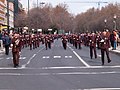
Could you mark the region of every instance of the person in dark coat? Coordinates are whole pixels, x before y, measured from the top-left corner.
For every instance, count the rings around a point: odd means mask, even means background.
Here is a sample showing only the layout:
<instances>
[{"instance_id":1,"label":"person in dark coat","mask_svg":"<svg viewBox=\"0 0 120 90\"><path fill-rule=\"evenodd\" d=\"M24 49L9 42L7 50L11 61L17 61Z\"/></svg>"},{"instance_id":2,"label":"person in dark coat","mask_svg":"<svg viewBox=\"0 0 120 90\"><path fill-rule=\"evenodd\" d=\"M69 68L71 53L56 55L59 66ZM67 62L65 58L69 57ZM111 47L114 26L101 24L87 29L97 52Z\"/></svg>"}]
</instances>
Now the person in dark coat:
<instances>
[{"instance_id":1,"label":"person in dark coat","mask_svg":"<svg viewBox=\"0 0 120 90\"><path fill-rule=\"evenodd\" d=\"M113 32L111 32L110 37L110 42L111 44L113 50L114 48L114 36Z\"/></svg>"},{"instance_id":2,"label":"person in dark coat","mask_svg":"<svg viewBox=\"0 0 120 90\"><path fill-rule=\"evenodd\" d=\"M11 38L10 38L8 33L5 33L4 40L5 52L6 55L9 55L9 49L11 42Z\"/></svg>"}]
</instances>

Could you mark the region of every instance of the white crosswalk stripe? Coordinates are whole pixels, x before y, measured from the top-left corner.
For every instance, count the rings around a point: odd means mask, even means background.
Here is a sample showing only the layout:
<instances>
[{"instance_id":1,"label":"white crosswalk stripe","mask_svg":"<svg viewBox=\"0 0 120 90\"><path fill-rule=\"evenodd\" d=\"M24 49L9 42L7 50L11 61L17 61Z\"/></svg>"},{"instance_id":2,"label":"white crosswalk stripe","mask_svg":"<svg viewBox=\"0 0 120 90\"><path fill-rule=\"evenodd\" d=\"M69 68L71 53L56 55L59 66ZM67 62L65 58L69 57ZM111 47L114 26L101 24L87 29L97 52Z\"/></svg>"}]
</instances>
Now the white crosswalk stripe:
<instances>
[{"instance_id":1,"label":"white crosswalk stripe","mask_svg":"<svg viewBox=\"0 0 120 90\"><path fill-rule=\"evenodd\" d=\"M26 57L21 57L18 59L26 59ZM7 57L9 58L5 58L8 59L13 59L13 57Z\"/></svg>"},{"instance_id":2,"label":"white crosswalk stripe","mask_svg":"<svg viewBox=\"0 0 120 90\"><path fill-rule=\"evenodd\" d=\"M98 54L97 56L100 57L102 56Z\"/></svg>"},{"instance_id":3,"label":"white crosswalk stripe","mask_svg":"<svg viewBox=\"0 0 120 90\"><path fill-rule=\"evenodd\" d=\"M73 57L71 56L62 56L64 57L60 56L53 56L53 58L62 58L69 59ZM44 56L41 58L46 59L50 58L50 56ZM51 56L51 58L52 58L52 57Z\"/></svg>"},{"instance_id":4,"label":"white crosswalk stripe","mask_svg":"<svg viewBox=\"0 0 120 90\"><path fill-rule=\"evenodd\" d=\"M52 58L61 58L61 56L55 56Z\"/></svg>"},{"instance_id":5,"label":"white crosswalk stripe","mask_svg":"<svg viewBox=\"0 0 120 90\"><path fill-rule=\"evenodd\" d=\"M48 56L43 56L43 59L47 58L51 58Z\"/></svg>"},{"instance_id":6,"label":"white crosswalk stripe","mask_svg":"<svg viewBox=\"0 0 120 90\"><path fill-rule=\"evenodd\" d=\"M65 58L72 58L72 56L65 56Z\"/></svg>"}]
</instances>

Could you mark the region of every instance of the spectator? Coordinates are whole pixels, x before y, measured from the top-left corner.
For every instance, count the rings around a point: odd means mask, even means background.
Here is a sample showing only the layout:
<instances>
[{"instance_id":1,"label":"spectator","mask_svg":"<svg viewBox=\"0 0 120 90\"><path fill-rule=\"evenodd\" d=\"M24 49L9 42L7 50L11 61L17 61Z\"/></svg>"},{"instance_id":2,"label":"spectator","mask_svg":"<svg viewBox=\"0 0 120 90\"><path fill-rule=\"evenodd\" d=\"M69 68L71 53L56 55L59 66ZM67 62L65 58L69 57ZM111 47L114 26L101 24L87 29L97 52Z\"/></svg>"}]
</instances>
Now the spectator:
<instances>
[{"instance_id":1,"label":"spectator","mask_svg":"<svg viewBox=\"0 0 120 90\"><path fill-rule=\"evenodd\" d=\"M113 50L116 50L117 44L117 33L114 29L113 31L114 37L114 46Z\"/></svg>"},{"instance_id":2,"label":"spectator","mask_svg":"<svg viewBox=\"0 0 120 90\"><path fill-rule=\"evenodd\" d=\"M3 50L3 41L2 37L3 37L1 30L0 33L0 50Z\"/></svg>"},{"instance_id":3,"label":"spectator","mask_svg":"<svg viewBox=\"0 0 120 90\"><path fill-rule=\"evenodd\" d=\"M119 39L120 37L120 30L118 33Z\"/></svg>"},{"instance_id":4,"label":"spectator","mask_svg":"<svg viewBox=\"0 0 120 90\"><path fill-rule=\"evenodd\" d=\"M110 41L112 48L113 50L114 48L114 35L112 31L110 34Z\"/></svg>"},{"instance_id":5,"label":"spectator","mask_svg":"<svg viewBox=\"0 0 120 90\"><path fill-rule=\"evenodd\" d=\"M11 38L10 38L8 33L5 33L4 40L5 52L6 55L10 54L9 53L9 49L11 42Z\"/></svg>"},{"instance_id":6,"label":"spectator","mask_svg":"<svg viewBox=\"0 0 120 90\"><path fill-rule=\"evenodd\" d=\"M120 31L118 31L118 35L117 46L119 46L120 44Z\"/></svg>"}]
</instances>

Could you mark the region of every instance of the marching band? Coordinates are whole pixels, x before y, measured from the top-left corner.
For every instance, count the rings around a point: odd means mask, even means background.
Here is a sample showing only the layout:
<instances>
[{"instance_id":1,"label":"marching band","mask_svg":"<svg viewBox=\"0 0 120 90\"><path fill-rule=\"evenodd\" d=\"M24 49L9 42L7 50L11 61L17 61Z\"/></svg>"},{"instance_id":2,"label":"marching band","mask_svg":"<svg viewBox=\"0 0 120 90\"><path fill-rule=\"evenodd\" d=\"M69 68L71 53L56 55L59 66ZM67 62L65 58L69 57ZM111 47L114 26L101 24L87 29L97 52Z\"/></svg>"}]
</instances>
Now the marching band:
<instances>
[{"instance_id":1,"label":"marching band","mask_svg":"<svg viewBox=\"0 0 120 90\"><path fill-rule=\"evenodd\" d=\"M96 59L97 57L97 52L96 50L97 48L101 50L101 61L103 66L104 64L104 60L105 54L104 56L105 52L108 60L108 64L109 62L110 64L111 60L109 56L109 48L115 45L111 45L110 40L111 40L111 36L112 36L110 32L108 30L106 31L94 33L88 33L72 34L65 35L64 33L64 35L54 34L43 34L39 33L35 34L26 34L22 35L22 34L13 33L13 35L11 35L11 43L10 43L12 48L13 60L14 67L18 67L19 65L19 59L21 50L26 47L29 47L31 51L32 50L37 48L41 45L39 44L44 44L46 48L46 50L53 48L51 46L53 42L54 44L54 40L57 39L57 41L60 37L61 38L61 42L63 46L63 47L66 51L67 47L67 45L68 43L73 45L76 49L82 49L82 45L87 46L85 47L89 47L90 55L91 60L93 57L93 55Z\"/></svg>"}]
</instances>

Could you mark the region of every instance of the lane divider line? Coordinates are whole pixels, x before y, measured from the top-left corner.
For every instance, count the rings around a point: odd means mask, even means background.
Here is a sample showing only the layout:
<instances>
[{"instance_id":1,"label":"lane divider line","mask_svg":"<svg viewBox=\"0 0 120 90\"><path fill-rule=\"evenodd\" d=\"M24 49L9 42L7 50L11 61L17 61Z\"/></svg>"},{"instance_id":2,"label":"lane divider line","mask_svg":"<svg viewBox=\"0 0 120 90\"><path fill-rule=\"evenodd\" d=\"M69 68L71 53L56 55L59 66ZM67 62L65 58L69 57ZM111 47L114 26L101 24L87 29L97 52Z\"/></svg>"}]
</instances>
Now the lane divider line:
<instances>
[{"instance_id":1,"label":"lane divider line","mask_svg":"<svg viewBox=\"0 0 120 90\"><path fill-rule=\"evenodd\" d=\"M20 68L25 68L29 63L30 65L31 60L41 51L46 47L44 47L37 52L38 53L33 54L33 56L29 59L27 63L21 66L23 67Z\"/></svg>"},{"instance_id":2,"label":"lane divider line","mask_svg":"<svg viewBox=\"0 0 120 90\"><path fill-rule=\"evenodd\" d=\"M77 57L86 67L90 67L90 65L85 62L73 49L68 45L68 47L69 47L72 52L73 50L73 52Z\"/></svg>"},{"instance_id":3,"label":"lane divider line","mask_svg":"<svg viewBox=\"0 0 120 90\"><path fill-rule=\"evenodd\" d=\"M73 52L78 58L86 67L90 67L91 66L87 64L78 54L74 51Z\"/></svg>"}]
</instances>

